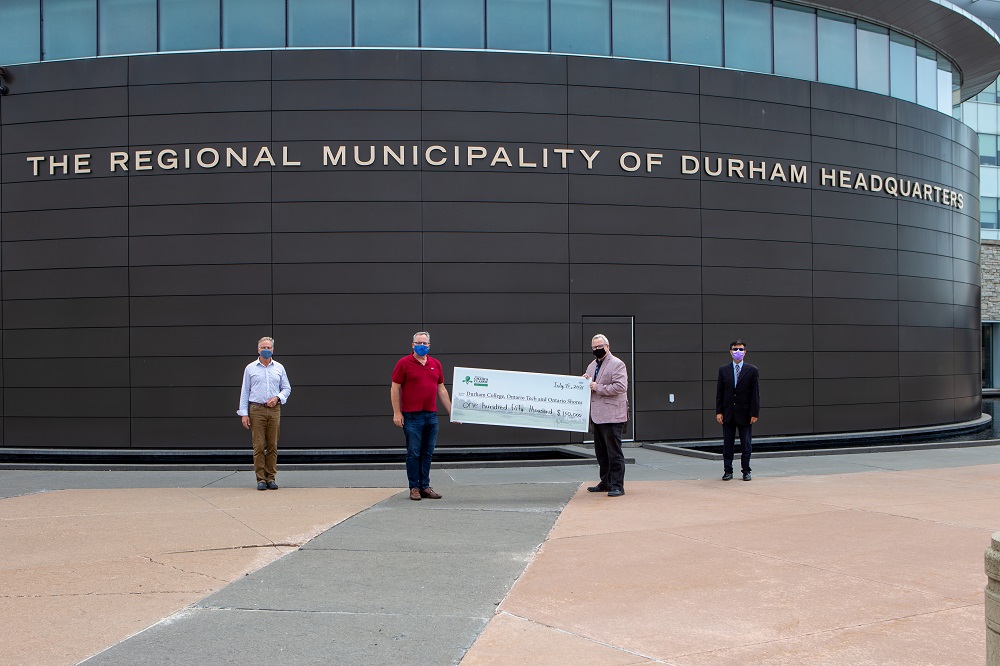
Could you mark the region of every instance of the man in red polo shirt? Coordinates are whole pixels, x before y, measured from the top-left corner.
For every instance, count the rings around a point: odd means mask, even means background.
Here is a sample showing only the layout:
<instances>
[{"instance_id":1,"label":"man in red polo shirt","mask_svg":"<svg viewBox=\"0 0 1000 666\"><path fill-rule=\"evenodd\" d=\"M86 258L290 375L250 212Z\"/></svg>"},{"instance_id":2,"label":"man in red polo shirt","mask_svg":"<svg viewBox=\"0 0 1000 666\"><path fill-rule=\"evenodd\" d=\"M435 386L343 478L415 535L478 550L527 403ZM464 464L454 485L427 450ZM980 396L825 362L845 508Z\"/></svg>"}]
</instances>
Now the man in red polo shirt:
<instances>
[{"instance_id":1,"label":"man in red polo shirt","mask_svg":"<svg viewBox=\"0 0 1000 666\"><path fill-rule=\"evenodd\" d=\"M407 447L406 465L411 501L423 498L438 499L443 497L429 485L430 468L438 430L437 399L440 399L446 411L450 414L452 406L449 394L444 384L443 369L440 362L429 356L430 337L428 332L418 332L413 336L412 353L398 360L393 372L390 393L394 424L403 428Z\"/></svg>"}]
</instances>

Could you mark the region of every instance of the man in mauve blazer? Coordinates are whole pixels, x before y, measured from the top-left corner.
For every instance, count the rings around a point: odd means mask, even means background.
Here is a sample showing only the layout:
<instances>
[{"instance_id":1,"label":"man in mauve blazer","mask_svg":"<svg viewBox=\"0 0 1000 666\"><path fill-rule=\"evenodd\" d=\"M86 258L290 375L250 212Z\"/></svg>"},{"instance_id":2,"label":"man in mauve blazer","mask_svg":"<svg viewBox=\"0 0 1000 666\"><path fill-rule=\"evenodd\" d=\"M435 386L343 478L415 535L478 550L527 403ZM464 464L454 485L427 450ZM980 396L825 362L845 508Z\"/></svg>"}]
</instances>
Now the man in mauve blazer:
<instances>
[{"instance_id":1,"label":"man in mauve blazer","mask_svg":"<svg viewBox=\"0 0 1000 666\"><path fill-rule=\"evenodd\" d=\"M621 438L625 423L628 419L628 377L625 363L610 353L609 339L601 333L592 338L592 350L596 358L589 364L584 378L590 379L591 399L590 418L594 435L595 454L599 463L600 481L596 486L587 487L589 492L607 492L608 497L618 497L624 495L625 460L623 455Z\"/></svg>"},{"instance_id":2,"label":"man in mauve blazer","mask_svg":"<svg viewBox=\"0 0 1000 666\"><path fill-rule=\"evenodd\" d=\"M716 421L723 426L724 481L733 479L733 466L735 435L738 430L741 443L741 468L743 481L751 481L750 459L752 448L752 425L758 420L760 409L759 382L759 373L757 367L745 362L746 346L744 340L736 340L730 344L730 354L733 360L719 368L716 396Z\"/></svg>"}]
</instances>

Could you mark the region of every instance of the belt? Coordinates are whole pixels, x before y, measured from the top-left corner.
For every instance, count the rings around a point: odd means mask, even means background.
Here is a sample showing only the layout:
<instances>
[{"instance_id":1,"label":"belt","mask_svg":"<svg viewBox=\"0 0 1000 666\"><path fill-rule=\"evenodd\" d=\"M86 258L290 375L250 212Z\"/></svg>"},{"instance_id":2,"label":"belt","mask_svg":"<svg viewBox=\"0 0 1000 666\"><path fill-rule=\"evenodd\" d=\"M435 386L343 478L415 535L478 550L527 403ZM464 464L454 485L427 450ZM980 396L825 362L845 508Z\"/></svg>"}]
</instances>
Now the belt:
<instances>
[{"instance_id":1,"label":"belt","mask_svg":"<svg viewBox=\"0 0 1000 666\"><path fill-rule=\"evenodd\" d=\"M267 406L265 403L253 402L248 403L250 404L262 406Z\"/></svg>"}]
</instances>

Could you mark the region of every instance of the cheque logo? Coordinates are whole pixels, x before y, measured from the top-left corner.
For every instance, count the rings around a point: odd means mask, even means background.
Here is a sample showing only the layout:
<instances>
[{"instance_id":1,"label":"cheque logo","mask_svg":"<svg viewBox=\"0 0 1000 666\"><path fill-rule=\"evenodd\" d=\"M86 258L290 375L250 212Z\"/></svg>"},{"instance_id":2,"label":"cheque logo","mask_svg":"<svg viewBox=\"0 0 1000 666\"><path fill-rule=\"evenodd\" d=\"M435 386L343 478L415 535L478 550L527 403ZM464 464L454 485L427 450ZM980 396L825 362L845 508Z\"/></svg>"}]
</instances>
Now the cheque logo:
<instances>
[{"instance_id":1,"label":"cheque logo","mask_svg":"<svg viewBox=\"0 0 1000 666\"><path fill-rule=\"evenodd\" d=\"M477 387L488 387L488 379L483 377L477 377L466 376L462 383L466 384L470 384Z\"/></svg>"}]
</instances>

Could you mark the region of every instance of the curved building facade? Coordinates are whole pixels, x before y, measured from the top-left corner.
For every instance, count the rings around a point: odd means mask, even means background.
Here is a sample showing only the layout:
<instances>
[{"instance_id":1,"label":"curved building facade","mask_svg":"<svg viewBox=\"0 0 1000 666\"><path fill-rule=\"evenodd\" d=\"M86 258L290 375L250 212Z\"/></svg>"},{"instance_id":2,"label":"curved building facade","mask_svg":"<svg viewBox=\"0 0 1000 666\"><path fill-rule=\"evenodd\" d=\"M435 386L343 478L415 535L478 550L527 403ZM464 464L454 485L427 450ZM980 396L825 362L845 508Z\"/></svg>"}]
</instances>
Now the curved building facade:
<instances>
[{"instance_id":1,"label":"curved building facade","mask_svg":"<svg viewBox=\"0 0 1000 666\"><path fill-rule=\"evenodd\" d=\"M138 0L7 2L0 10L0 59L9 93L0 98L0 267L3 447L189 448L246 446L236 414L240 374L261 335L272 335L295 389L284 413L283 448L397 447L401 437L389 418L388 377L415 330L431 330L434 354L450 369L457 366L572 374L583 372L592 334L602 331L631 366L631 438L644 441L715 438L714 381L730 340L743 337L761 373L763 411L757 434L794 435L968 422L980 414L979 187L976 133L950 116L952 104L976 94L993 80L1000 45L988 27L942 2L818 3L607 0L262 2ZM569 433L464 425L444 432L441 445L568 443Z\"/></svg>"}]
</instances>

